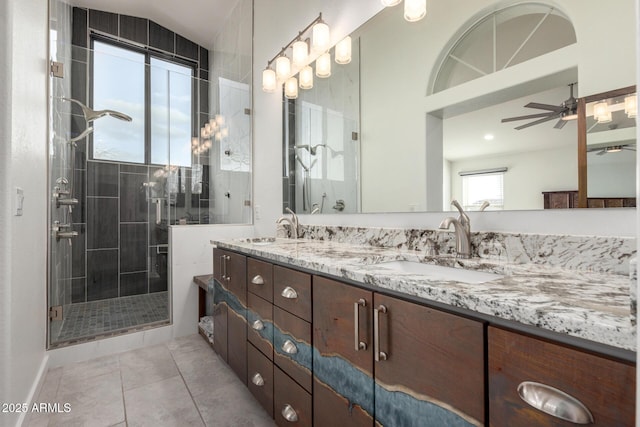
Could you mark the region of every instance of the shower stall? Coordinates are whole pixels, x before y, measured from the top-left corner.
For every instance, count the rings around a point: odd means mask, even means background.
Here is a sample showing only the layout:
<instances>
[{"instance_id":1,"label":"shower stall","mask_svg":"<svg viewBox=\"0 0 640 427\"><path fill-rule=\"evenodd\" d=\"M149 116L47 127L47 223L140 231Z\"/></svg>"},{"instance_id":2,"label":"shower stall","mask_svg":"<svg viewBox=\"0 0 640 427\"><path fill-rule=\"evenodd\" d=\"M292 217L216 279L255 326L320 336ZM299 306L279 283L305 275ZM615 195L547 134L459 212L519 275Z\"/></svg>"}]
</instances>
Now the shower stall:
<instances>
[{"instance_id":1,"label":"shower stall","mask_svg":"<svg viewBox=\"0 0 640 427\"><path fill-rule=\"evenodd\" d=\"M48 347L52 348L171 323L171 300L169 230L170 226L222 223L246 223L251 221L251 160L250 87L235 77L209 70L210 51L147 19L71 6L62 0L50 0L49 157L49 207L48 296L49 324Z\"/></svg>"}]
</instances>

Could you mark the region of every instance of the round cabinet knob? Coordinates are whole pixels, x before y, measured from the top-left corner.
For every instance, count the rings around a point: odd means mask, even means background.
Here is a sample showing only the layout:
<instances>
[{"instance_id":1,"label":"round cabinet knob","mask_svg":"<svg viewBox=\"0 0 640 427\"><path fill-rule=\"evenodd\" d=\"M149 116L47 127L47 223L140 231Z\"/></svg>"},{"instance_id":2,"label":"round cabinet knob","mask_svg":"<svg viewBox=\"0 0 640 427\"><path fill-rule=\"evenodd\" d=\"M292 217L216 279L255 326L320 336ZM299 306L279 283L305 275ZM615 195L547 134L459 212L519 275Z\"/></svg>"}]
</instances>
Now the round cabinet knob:
<instances>
[{"instance_id":1,"label":"round cabinet knob","mask_svg":"<svg viewBox=\"0 0 640 427\"><path fill-rule=\"evenodd\" d=\"M285 404L281 412L282 416L288 421L293 423L298 421L298 417L296 412L294 408L289 404Z\"/></svg>"},{"instance_id":2,"label":"round cabinet knob","mask_svg":"<svg viewBox=\"0 0 640 427\"><path fill-rule=\"evenodd\" d=\"M281 296L287 299L296 299L298 296L296 290L291 287L287 286L288 287L285 287L281 293Z\"/></svg>"},{"instance_id":3,"label":"round cabinet knob","mask_svg":"<svg viewBox=\"0 0 640 427\"><path fill-rule=\"evenodd\" d=\"M255 275L251 281L252 284L259 285L264 285L264 280L262 276L260 275Z\"/></svg>"},{"instance_id":4,"label":"round cabinet knob","mask_svg":"<svg viewBox=\"0 0 640 427\"><path fill-rule=\"evenodd\" d=\"M256 373L252 376L251 380L253 384L259 387L265 386L264 385L264 380L260 373Z\"/></svg>"},{"instance_id":5,"label":"round cabinet knob","mask_svg":"<svg viewBox=\"0 0 640 427\"><path fill-rule=\"evenodd\" d=\"M296 354L298 351L296 345L290 340L286 340L281 347L284 352L288 354Z\"/></svg>"},{"instance_id":6,"label":"round cabinet knob","mask_svg":"<svg viewBox=\"0 0 640 427\"><path fill-rule=\"evenodd\" d=\"M264 329L264 323L260 320L258 319L253 322L251 326L254 330L260 331Z\"/></svg>"}]
</instances>

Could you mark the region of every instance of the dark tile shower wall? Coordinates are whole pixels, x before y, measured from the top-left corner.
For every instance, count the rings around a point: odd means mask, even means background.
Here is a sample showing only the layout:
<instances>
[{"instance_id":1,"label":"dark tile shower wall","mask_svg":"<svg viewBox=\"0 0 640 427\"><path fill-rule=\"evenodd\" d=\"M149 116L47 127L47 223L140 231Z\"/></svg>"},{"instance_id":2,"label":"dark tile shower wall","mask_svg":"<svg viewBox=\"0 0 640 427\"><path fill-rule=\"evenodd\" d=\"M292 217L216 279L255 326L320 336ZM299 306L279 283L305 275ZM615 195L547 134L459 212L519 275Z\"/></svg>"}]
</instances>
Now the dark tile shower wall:
<instances>
[{"instance_id":1,"label":"dark tile shower wall","mask_svg":"<svg viewBox=\"0 0 640 427\"><path fill-rule=\"evenodd\" d=\"M157 181L158 166L90 160L85 137L77 143L75 164L73 197L79 200L72 213L73 229L79 233L77 239L73 240L72 257L72 303L166 291L168 287L168 225L182 217L190 223L208 223L209 193L208 183L209 157L206 153L200 158L200 164L204 165L203 180L206 184L202 194L190 194L191 172L189 168L180 171L180 179L187 191L177 194L168 208L164 202L162 206L163 217L157 222L155 203L149 199L147 183ZM208 80L209 70L209 55L208 50L177 34L147 19L75 7L73 13L71 81L71 97L88 105L90 61L87 53L90 46L90 33L94 31L112 36L116 39L134 42L156 52L188 60L196 64L196 77ZM199 109L195 113L199 119L198 128L209 119L209 81L197 81L195 106ZM78 135L87 127L80 108L72 104L71 138ZM172 222L165 218L168 209Z\"/></svg>"}]
</instances>

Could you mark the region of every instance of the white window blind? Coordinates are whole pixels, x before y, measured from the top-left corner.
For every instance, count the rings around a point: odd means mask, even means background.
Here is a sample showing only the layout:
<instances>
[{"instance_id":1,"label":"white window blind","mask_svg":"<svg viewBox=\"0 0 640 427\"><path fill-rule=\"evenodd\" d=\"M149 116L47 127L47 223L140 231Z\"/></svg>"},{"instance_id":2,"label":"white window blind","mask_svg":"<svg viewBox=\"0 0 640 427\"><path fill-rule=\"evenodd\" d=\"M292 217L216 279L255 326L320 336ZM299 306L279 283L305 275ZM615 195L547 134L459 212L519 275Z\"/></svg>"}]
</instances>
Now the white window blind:
<instances>
[{"instance_id":1,"label":"white window blind","mask_svg":"<svg viewBox=\"0 0 640 427\"><path fill-rule=\"evenodd\" d=\"M504 172L493 172L491 173L483 173L464 175L462 176L463 198L463 206L465 210L478 210L484 201L490 202L489 210L500 210L504 209L504 188L503 184Z\"/></svg>"}]
</instances>

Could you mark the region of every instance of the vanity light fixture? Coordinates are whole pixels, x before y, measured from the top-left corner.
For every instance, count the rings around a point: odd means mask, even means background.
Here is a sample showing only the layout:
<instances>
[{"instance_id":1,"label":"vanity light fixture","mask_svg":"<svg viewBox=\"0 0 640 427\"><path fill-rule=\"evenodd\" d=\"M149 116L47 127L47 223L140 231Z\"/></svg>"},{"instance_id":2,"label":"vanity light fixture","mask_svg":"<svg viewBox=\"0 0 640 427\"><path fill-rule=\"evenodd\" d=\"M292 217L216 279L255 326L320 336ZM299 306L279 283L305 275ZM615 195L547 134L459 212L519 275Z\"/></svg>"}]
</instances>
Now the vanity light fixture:
<instances>
[{"instance_id":1,"label":"vanity light fixture","mask_svg":"<svg viewBox=\"0 0 640 427\"><path fill-rule=\"evenodd\" d=\"M600 124L604 123L608 123L612 121L612 114L610 110L606 101L604 101L595 104L593 108L593 115L595 120Z\"/></svg>"},{"instance_id":2,"label":"vanity light fixture","mask_svg":"<svg viewBox=\"0 0 640 427\"><path fill-rule=\"evenodd\" d=\"M334 55L335 53L335 62L339 64L347 64L351 62L352 54L352 41L350 36L348 36L336 44L335 50Z\"/></svg>"},{"instance_id":3,"label":"vanity light fixture","mask_svg":"<svg viewBox=\"0 0 640 427\"><path fill-rule=\"evenodd\" d=\"M267 66L263 72L262 79L263 92L274 93L279 85L285 84L285 96L290 99L295 99L298 93L297 86L294 92L292 76L300 72L299 82L302 89L309 89L313 87L313 70L309 65L309 60L313 61L309 51L309 41L311 41L311 48L313 56L317 57L316 70L318 77L329 77L331 73L331 60L329 52L331 41L329 26L322 19L322 13L308 25L291 41L276 54L274 58L267 62ZM345 64L351 61L351 40L348 36L341 42L340 54L336 59L337 63ZM287 51L291 47L291 60L287 55ZM306 35L311 31L311 39ZM271 66L275 61L275 71ZM298 78L294 80L298 83Z\"/></svg>"},{"instance_id":4,"label":"vanity light fixture","mask_svg":"<svg viewBox=\"0 0 640 427\"><path fill-rule=\"evenodd\" d=\"M297 40L299 41L294 42L292 46L292 63L294 67L298 68L303 67L306 63L308 59L308 45L306 41L302 40Z\"/></svg>"},{"instance_id":5,"label":"vanity light fixture","mask_svg":"<svg viewBox=\"0 0 640 427\"><path fill-rule=\"evenodd\" d=\"M628 96L624 99L625 106L625 110L624 110L628 117L629 118L636 118L637 116L637 94L633 94Z\"/></svg>"},{"instance_id":6,"label":"vanity light fixture","mask_svg":"<svg viewBox=\"0 0 640 427\"><path fill-rule=\"evenodd\" d=\"M416 22L422 20L426 15L426 0L405 0L404 11L404 18L409 22ZM402 0L381 0L383 5L386 7L390 7L398 5Z\"/></svg>"}]
</instances>

